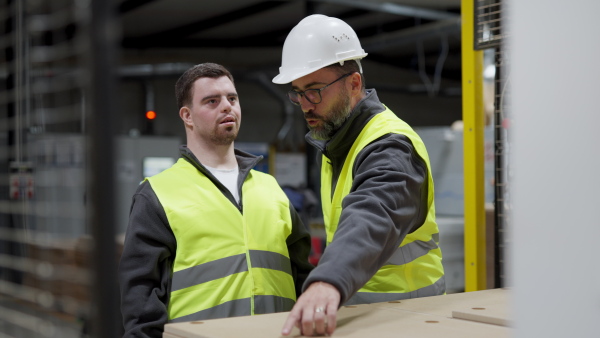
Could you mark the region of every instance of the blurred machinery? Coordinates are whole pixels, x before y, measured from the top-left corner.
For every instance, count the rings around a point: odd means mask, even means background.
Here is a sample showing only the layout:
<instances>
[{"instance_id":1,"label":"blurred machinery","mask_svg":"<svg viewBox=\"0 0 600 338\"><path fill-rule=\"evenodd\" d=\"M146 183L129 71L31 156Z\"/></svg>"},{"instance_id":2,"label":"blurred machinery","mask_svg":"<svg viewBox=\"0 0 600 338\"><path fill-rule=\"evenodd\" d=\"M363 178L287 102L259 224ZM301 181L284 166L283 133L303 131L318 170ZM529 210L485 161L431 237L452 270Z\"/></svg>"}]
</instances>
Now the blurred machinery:
<instances>
[{"instance_id":1,"label":"blurred machinery","mask_svg":"<svg viewBox=\"0 0 600 338\"><path fill-rule=\"evenodd\" d=\"M435 187L436 218L440 232L440 246L442 250L446 281L446 286L449 293L465 291L464 264L464 180L463 168L463 133L459 123L454 127L420 127L415 129L422 139L428 150ZM485 129L485 199L487 204L492 204L494 200L493 177L494 173L493 150L493 130L491 126Z\"/></svg>"},{"instance_id":2,"label":"blurred machinery","mask_svg":"<svg viewBox=\"0 0 600 338\"><path fill-rule=\"evenodd\" d=\"M125 136L118 136L116 139L116 167L117 201L116 205L117 229L117 234L121 234L125 232L127 226L129 213L133 196L138 186L145 178L156 174L169 167L176 162L179 157L179 147L183 141L176 137L142 136L133 137Z\"/></svg>"},{"instance_id":3,"label":"blurred machinery","mask_svg":"<svg viewBox=\"0 0 600 338\"><path fill-rule=\"evenodd\" d=\"M1 21L0 48L0 179L0 336L5 337L86 337L91 335L107 337L119 336L120 326L115 258L119 253L115 241L113 199L113 123L116 112L113 91L115 84L113 51L116 45L111 14L113 9L111 2L62 0L52 1L15 1L4 1L0 7Z\"/></svg>"}]
</instances>

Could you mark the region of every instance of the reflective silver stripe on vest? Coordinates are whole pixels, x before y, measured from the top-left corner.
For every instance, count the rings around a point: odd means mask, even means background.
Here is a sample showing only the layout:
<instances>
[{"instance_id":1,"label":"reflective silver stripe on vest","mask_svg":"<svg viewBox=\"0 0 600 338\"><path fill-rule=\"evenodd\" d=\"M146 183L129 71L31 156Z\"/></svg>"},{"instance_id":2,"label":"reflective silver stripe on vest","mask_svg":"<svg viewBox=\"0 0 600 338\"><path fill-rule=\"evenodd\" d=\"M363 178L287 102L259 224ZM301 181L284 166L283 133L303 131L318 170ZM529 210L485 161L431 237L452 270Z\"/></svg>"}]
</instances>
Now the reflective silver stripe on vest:
<instances>
[{"instance_id":1,"label":"reflective silver stripe on vest","mask_svg":"<svg viewBox=\"0 0 600 338\"><path fill-rule=\"evenodd\" d=\"M418 240L407 244L398 248L386 263L385 265L402 265L411 262L420 257L427 255L429 251L438 248L439 234L434 234L432 239L426 242L420 241Z\"/></svg>"},{"instance_id":2,"label":"reflective silver stripe on vest","mask_svg":"<svg viewBox=\"0 0 600 338\"><path fill-rule=\"evenodd\" d=\"M248 271L248 267L245 253L233 256L227 257L178 271L173 274L171 292L175 291L221 278L237 273Z\"/></svg>"},{"instance_id":3,"label":"reflective silver stripe on vest","mask_svg":"<svg viewBox=\"0 0 600 338\"><path fill-rule=\"evenodd\" d=\"M254 297L255 303L255 314L266 314L270 313L291 311L296 301L288 298L270 295L257 295Z\"/></svg>"},{"instance_id":4,"label":"reflective silver stripe on vest","mask_svg":"<svg viewBox=\"0 0 600 338\"><path fill-rule=\"evenodd\" d=\"M291 264L289 259L283 255L275 252L268 251L254 250L250 250L250 254L251 264L252 268L262 268L275 270L282 271L292 276Z\"/></svg>"},{"instance_id":5,"label":"reflective silver stripe on vest","mask_svg":"<svg viewBox=\"0 0 600 338\"><path fill-rule=\"evenodd\" d=\"M245 298L227 302L195 313L170 320L169 322L173 323L221 318L251 315L251 302L250 298Z\"/></svg>"},{"instance_id":6,"label":"reflective silver stripe on vest","mask_svg":"<svg viewBox=\"0 0 600 338\"><path fill-rule=\"evenodd\" d=\"M359 292L349 299L344 305L349 305L366 304L399 300L432 296L443 295L445 292L445 277L443 276L433 284L411 292L405 293L381 293L363 292Z\"/></svg>"}]
</instances>

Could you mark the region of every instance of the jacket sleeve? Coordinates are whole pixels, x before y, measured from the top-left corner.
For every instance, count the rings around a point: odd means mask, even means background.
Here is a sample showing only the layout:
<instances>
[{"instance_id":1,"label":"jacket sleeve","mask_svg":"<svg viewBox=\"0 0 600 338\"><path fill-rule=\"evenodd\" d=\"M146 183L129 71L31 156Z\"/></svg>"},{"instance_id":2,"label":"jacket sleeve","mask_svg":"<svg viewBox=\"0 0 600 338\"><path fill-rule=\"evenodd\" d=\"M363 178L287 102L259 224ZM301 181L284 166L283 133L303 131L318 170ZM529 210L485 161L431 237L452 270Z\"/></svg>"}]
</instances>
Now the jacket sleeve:
<instances>
[{"instance_id":1,"label":"jacket sleeve","mask_svg":"<svg viewBox=\"0 0 600 338\"><path fill-rule=\"evenodd\" d=\"M118 272L121 292L121 309L123 317L124 331L124 337L162 337L164 326L168 319L167 306L169 299L171 270L176 250L176 241L168 223L165 213L148 181L139 186L133 198L128 226Z\"/></svg>"},{"instance_id":2,"label":"jacket sleeve","mask_svg":"<svg viewBox=\"0 0 600 338\"><path fill-rule=\"evenodd\" d=\"M396 134L389 134L373 142L360 152L354 164L354 178L350 192L343 200L341 215L333 241L328 245L317 266L306 280L304 288L316 281L325 281L337 287L341 295L340 306L355 294L390 258L406 235L417 229L425 220L427 213L428 174L426 164L417 153L407 137Z\"/></svg>"},{"instance_id":3,"label":"jacket sleeve","mask_svg":"<svg viewBox=\"0 0 600 338\"><path fill-rule=\"evenodd\" d=\"M309 263L308 259L311 249L311 239L309 234L292 204L290 202L290 211L292 223L292 232L288 237L286 241L288 249L296 291L297 298L302 293L302 285L313 268L313 265Z\"/></svg>"}]
</instances>

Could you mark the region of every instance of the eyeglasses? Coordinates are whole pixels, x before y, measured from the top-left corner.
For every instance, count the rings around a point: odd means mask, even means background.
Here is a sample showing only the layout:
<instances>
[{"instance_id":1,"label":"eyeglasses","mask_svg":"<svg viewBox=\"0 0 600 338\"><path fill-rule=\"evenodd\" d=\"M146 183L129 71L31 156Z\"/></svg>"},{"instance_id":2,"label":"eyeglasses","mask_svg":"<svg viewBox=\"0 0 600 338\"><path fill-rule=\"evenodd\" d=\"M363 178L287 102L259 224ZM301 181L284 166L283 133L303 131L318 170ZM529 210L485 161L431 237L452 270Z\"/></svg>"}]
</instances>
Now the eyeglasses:
<instances>
[{"instance_id":1,"label":"eyeglasses","mask_svg":"<svg viewBox=\"0 0 600 338\"><path fill-rule=\"evenodd\" d=\"M330 86L336 82L354 73L348 73L319 89L309 89L302 91L291 90L288 92L288 96L291 102L296 105L300 105L300 99L303 95L311 104L319 104L322 100L321 91Z\"/></svg>"}]
</instances>

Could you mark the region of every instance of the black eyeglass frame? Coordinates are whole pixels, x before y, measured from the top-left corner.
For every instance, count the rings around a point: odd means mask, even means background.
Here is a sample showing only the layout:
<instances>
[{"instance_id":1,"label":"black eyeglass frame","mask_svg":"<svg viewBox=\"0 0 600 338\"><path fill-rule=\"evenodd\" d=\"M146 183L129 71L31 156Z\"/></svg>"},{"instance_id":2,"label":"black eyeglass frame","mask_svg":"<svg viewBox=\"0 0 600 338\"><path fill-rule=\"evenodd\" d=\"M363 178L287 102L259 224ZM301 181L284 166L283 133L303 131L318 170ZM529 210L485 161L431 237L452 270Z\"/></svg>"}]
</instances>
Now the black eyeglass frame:
<instances>
[{"instance_id":1,"label":"black eyeglass frame","mask_svg":"<svg viewBox=\"0 0 600 338\"><path fill-rule=\"evenodd\" d=\"M330 83L321 88L317 89L308 89L304 91L300 91L292 90L288 91L288 97L291 102L296 105L300 106L300 99L303 95L307 101L313 104L318 104L322 102L322 98L321 91L332 85L340 80L353 74L355 72L351 72L342 76ZM305 95L306 92L311 92L311 91L316 93L316 95L319 99L318 102L314 102ZM292 97L297 97L298 99L296 102Z\"/></svg>"}]
</instances>

